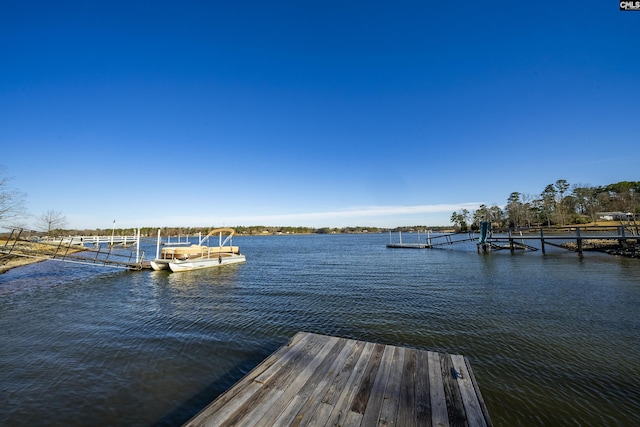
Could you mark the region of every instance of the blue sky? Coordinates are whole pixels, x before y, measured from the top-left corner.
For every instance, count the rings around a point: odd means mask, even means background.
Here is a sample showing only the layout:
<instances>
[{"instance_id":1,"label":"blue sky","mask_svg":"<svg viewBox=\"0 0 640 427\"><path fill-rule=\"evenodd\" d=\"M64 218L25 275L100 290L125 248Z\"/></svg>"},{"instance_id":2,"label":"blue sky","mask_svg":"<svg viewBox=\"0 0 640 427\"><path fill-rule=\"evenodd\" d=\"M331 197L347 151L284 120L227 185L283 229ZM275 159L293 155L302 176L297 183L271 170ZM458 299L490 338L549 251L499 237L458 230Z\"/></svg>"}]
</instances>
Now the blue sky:
<instances>
[{"instance_id":1,"label":"blue sky","mask_svg":"<svg viewBox=\"0 0 640 427\"><path fill-rule=\"evenodd\" d=\"M622 12L615 0L570 2L314 1L109 1L0 1L0 162L13 187L26 193L28 211L37 216L51 209L64 213L71 228L97 228L151 226L293 225L315 227L429 225L448 225L453 210L475 209L480 203L504 205L511 191L538 195L546 185L563 178L572 184L602 185L625 180L637 180L640 149L640 12Z\"/></svg>"}]
</instances>

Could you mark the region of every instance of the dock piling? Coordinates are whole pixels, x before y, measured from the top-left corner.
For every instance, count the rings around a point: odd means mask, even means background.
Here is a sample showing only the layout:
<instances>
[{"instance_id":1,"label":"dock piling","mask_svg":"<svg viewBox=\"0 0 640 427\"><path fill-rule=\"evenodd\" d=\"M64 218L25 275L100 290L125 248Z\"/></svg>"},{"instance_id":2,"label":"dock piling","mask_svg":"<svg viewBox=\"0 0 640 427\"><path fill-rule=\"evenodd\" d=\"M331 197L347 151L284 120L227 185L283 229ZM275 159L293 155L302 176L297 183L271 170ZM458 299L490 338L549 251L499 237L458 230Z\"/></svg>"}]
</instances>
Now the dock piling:
<instances>
[{"instance_id":1,"label":"dock piling","mask_svg":"<svg viewBox=\"0 0 640 427\"><path fill-rule=\"evenodd\" d=\"M576 227L576 231L577 241L576 240L577 246L578 254L581 259L583 256L583 242L581 237L580 228L581 227Z\"/></svg>"}]
</instances>

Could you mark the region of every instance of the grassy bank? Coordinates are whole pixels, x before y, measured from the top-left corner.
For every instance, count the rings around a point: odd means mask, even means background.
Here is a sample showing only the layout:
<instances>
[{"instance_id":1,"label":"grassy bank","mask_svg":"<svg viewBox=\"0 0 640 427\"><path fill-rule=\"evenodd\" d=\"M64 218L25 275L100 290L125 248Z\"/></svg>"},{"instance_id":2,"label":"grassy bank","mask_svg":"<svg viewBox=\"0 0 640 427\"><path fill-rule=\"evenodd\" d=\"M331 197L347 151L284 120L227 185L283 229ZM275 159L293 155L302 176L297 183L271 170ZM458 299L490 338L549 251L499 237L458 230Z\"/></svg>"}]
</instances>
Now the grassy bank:
<instances>
[{"instance_id":1,"label":"grassy bank","mask_svg":"<svg viewBox=\"0 0 640 427\"><path fill-rule=\"evenodd\" d=\"M50 245L25 241L19 241L12 249L12 254L0 254L0 274L14 268L31 264L43 261L54 256L58 245ZM84 248L79 247L77 248L69 248L65 253L73 253L82 251ZM0 240L0 248L6 245L6 240ZM10 241L8 246L12 246L14 242Z\"/></svg>"}]
</instances>

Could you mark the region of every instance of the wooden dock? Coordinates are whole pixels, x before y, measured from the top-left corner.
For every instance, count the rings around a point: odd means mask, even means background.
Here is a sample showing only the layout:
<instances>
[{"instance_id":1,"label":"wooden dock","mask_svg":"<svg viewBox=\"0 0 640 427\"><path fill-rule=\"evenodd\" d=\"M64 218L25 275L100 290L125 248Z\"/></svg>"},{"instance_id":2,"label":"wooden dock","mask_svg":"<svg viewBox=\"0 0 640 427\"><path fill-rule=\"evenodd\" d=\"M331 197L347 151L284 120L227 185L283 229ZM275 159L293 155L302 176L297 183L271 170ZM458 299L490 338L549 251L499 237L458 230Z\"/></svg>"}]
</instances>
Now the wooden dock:
<instances>
[{"instance_id":1,"label":"wooden dock","mask_svg":"<svg viewBox=\"0 0 640 427\"><path fill-rule=\"evenodd\" d=\"M462 356L373 343L349 339L299 332L290 341L255 368L230 389L221 395L185 425L189 427L212 426L384 426L492 426L491 422L468 360Z\"/></svg>"},{"instance_id":2,"label":"wooden dock","mask_svg":"<svg viewBox=\"0 0 640 427\"><path fill-rule=\"evenodd\" d=\"M552 246L576 252L582 258L585 244L601 241L617 244L621 247L626 247L640 243L640 234L637 228L621 226L593 226L589 227L569 226L551 228L547 227L523 228L517 230L509 229L506 233L496 234L490 233L483 242L472 233L452 233L433 236L429 235L425 243L403 243L400 236L400 243L388 243L386 248L397 248L428 249L462 243L476 242L478 252L489 252L493 250L509 249L512 253L516 250L538 251L538 247L527 244L532 241L539 242L542 253L546 253L546 245ZM569 243L575 241L575 249Z\"/></svg>"}]
</instances>

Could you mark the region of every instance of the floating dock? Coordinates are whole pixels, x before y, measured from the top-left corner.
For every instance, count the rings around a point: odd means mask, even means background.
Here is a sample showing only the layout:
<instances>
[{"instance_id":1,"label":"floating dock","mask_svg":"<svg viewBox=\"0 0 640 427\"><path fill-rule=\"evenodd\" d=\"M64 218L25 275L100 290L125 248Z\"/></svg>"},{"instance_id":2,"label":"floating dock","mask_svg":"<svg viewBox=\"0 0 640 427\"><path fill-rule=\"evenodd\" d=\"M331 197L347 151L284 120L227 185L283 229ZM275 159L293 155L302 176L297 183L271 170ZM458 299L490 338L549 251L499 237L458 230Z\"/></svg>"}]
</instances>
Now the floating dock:
<instances>
[{"instance_id":1,"label":"floating dock","mask_svg":"<svg viewBox=\"0 0 640 427\"><path fill-rule=\"evenodd\" d=\"M360 426L448 426L453 425L492 426L490 419L468 360L462 356L374 343L309 333L298 332L287 345L275 352L227 391L221 395L185 425L189 427L214 426L300 426L323 425Z\"/></svg>"},{"instance_id":2,"label":"floating dock","mask_svg":"<svg viewBox=\"0 0 640 427\"><path fill-rule=\"evenodd\" d=\"M402 240L402 232L398 231L399 242L396 243L392 242L392 236L390 231L389 235L390 241L386 246L389 248L420 249L430 248L447 244L458 243L464 241L471 241L478 240L469 233L469 239L452 241L451 237L456 236L461 233L453 233L441 234L432 238L437 242L435 243L432 242L431 232L427 231L425 235L425 243L420 242L420 232L417 233L418 238L418 242L408 243L404 243ZM444 242L440 240L444 238Z\"/></svg>"},{"instance_id":3,"label":"floating dock","mask_svg":"<svg viewBox=\"0 0 640 427\"><path fill-rule=\"evenodd\" d=\"M430 248L433 246L432 245L421 243L388 243L390 244L386 244L387 248L397 248L416 249L421 249Z\"/></svg>"}]
</instances>

